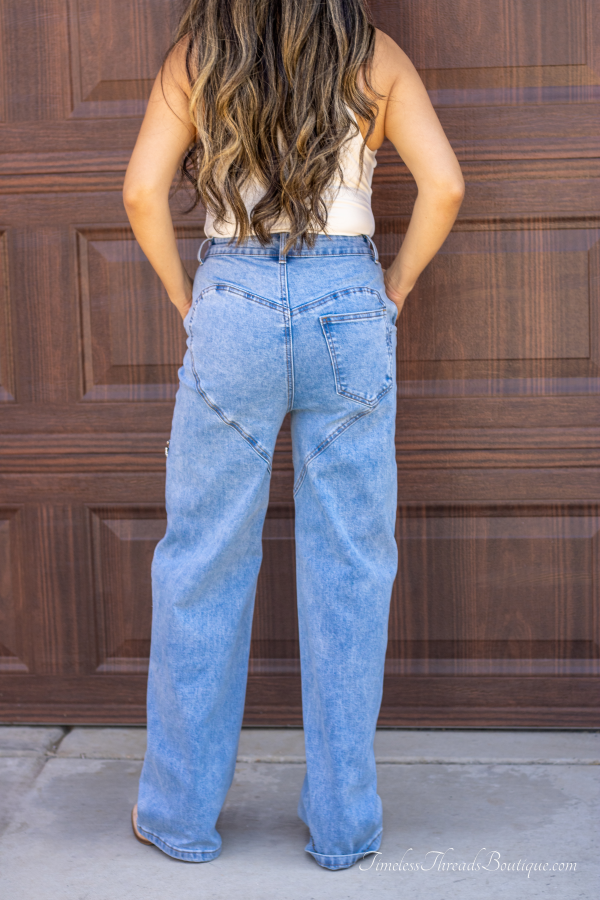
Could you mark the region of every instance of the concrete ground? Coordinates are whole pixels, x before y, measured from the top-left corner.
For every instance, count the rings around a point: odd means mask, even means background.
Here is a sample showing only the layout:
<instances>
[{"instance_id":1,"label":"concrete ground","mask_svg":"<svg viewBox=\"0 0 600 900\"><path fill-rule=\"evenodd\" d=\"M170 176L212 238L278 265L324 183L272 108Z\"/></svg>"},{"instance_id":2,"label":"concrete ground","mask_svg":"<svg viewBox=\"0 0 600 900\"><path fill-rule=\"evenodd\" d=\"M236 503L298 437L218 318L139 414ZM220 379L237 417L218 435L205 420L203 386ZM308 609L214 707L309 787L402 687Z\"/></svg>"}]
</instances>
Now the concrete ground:
<instances>
[{"instance_id":1,"label":"concrete ground","mask_svg":"<svg viewBox=\"0 0 600 900\"><path fill-rule=\"evenodd\" d=\"M598 805L600 774L600 732L435 730L380 730L376 740L380 792L384 808L384 835L381 850L346 870L323 870L304 849L309 834L295 812L304 772L303 732L297 729L243 729L235 778L217 825L223 839L223 854L211 863L182 863L134 840L129 822L145 747L145 729L139 728L0 726L0 897L4 900L197 900L314 900L376 897L409 900L481 900L489 898L557 898L567 900L600 896Z\"/></svg>"}]
</instances>

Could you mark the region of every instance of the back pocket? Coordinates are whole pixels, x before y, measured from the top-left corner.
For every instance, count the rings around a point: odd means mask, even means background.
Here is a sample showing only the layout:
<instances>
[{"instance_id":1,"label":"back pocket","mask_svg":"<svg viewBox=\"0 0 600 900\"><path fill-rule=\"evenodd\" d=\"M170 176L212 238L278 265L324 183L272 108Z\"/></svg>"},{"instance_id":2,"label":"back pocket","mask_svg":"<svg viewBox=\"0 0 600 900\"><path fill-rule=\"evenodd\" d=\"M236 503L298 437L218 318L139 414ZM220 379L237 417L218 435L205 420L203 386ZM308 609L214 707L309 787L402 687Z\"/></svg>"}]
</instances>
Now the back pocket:
<instances>
[{"instance_id":1,"label":"back pocket","mask_svg":"<svg viewBox=\"0 0 600 900\"><path fill-rule=\"evenodd\" d=\"M392 364L392 346L388 313L384 307L376 310L346 314L324 315L319 317L331 358L337 393L370 407L376 406L384 395L393 385Z\"/></svg>"}]
</instances>

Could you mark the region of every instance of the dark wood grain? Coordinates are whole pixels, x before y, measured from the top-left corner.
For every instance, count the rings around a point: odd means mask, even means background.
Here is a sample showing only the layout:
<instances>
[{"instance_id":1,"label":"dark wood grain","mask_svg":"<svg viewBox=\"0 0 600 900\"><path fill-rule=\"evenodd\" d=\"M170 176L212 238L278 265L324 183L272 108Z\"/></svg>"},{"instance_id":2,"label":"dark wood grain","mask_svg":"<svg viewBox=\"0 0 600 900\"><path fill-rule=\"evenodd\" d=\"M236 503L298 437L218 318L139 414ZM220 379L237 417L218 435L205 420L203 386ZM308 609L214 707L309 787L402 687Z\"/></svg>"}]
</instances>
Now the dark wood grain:
<instances>
[{"instance_id":1,"label":"dark wood grain","mask_svg":"<svg viewBox=\"0 0 600 900\"><path fill-rule=\"evenodd\" d=\"M600 718L596 702L597 679L580 677L548 678L488 678L416 677L409 679L387 677L379 724L409 726L506 727L599 728ZM0 675L0 719L5 722L91 723L144 724L146 677L138 674L72 677L58 676L41 679L26 675ZM300 677L281 675L249 676L244 725L302 725Z\"/></svg>"},{"instance_id":2,"label":"dark wood grain","mask_svg":"<svg viewBox=\"0 0 600 900\"><path fill-rule=\"evenodd\" d=\"M68 62L69 54L69 20L65 3L60 0L24 0L18 5L3 3L0 11L3 40L3 81L2 90L4 110L3 122L19 124L16 129L18 134L20 123L49 122L66 119L71 111L71 81Z\"/></svg>"},{"instance_id":3,"label":"dark wood grain","mask_svg":"<svg viewBox=\"0 0 600 900\"><path fill-rule=\"evenodd\" d=\"M15 397L14 360L13 333L11 321L10 285L8 279L8 258L7 233L0 231L0 403L14 401Z\"/></svg>"},{"instance_id":4,"label":"dark wood grain","mask_svg":"<svg viewBox=\"0 0 600 900\"><path fill-rule=\"evenodd\" d=\"M10 314L14 344L16 400L20 403L41 402L71 402L77 400L81 393L80 381L79 320L75 292L75 274L68 230L39 222L33 227L12 227L8 235L10 301L11 305Z\"/></svg>"},{"instance_id":5,"label":"dark wood grain","mask_svg":"<svg viewBox=\"0 0 600 900\"><path fill-rule=\"evenodd\" d=\"M462 165L467 187L461 214L444 248L423 274L398 324L398 542L401 562L393 594L381 724L415 726L599 727L600 320L600 155L600 7L586 0L371 0L375 21L403 47L416 64ZM0 721L143 723L151 609L149 561L164 527L164 456L185 335L152 270L136 248L121 201L122 181L150 88L176 16L177 4L142 0L28 0L0 7L6 42L0 115ZM245 724L300 725L301 707L295 584L293 479L290 426L287 418L277 441L253 627ZM387 141L380 149L373 183L376 241L384 267L400 248L416 194L415 181ZM181 252L192 275L204 219L202 209L185 217L186 196L177 194L172 205Z\"/></svg>"},{"instance_id":6,"label":"dark wood grain","mask_svg":"<svg viewBox=\"0 0 600 900\"><path fill-rule=\"evenodd\" d=\"M28 668L24 660L25 653L24 642L26 630L22 607L22 594L18 564L17 524L18 508L0 507L0 673L13 674L27 672Z\"/></svg>"},{"instance_id":7,"label":"dark wood grain","mask_svg":"<svg viewBox=\"0 0 600 900\"><path fill-rule=\"evenodd\" d=\"M15 523L15 551L17 556L20 585L20 625L23 632L23 660L29 672L41 679L50 674L81 675L93 672L94 650L94 617L91 572L91 544L85 509L79 506L68 506L58 502L41 504L38 497L37 503L23 505L18 512Z\"/></svg>"}]
</instances>

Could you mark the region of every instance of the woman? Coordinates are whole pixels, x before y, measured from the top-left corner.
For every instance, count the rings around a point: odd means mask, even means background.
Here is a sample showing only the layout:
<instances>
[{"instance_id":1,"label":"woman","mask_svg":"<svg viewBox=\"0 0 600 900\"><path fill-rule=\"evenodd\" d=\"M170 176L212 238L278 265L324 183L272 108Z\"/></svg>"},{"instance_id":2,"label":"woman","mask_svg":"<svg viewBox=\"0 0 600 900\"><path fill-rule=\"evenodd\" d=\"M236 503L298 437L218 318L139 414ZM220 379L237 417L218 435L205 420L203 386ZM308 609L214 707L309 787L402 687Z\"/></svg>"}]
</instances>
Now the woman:
<instances>
[{"instance_id":1,"label":"woman","mask_svg":"<svg viewBox=\"0 0 600 900\"><path fill-rule=\"evenodd\" d=\"M191 0L155 85L125 179L124 201L134 234L182 317L188 348L181 367L167 462L167 530L152 559L153 621L148 693L148 746L132 820L136 836L180 860L214 860L222 848L215 824L233 777L244 703L252 617L274 444L284 416L291 413L295 485L297 585L307 770L297 811L311 833L306 850L326 869L345 868L381 846L382 810L377 790L373 742L381 698L390 596L398 564L394 528L397 492L394 438L396 319L415 281L447 237L462 201L464 186L459 166L413 65L394 41L371 25L364 0ZM370 200L375 154L385 137L393 143L418 184L418 197L400 252L385 273L378 262ZM168 199L171 182L181 165L206 208L207 247L193 282L178 256Z\"/></svg>"}]
</instances>

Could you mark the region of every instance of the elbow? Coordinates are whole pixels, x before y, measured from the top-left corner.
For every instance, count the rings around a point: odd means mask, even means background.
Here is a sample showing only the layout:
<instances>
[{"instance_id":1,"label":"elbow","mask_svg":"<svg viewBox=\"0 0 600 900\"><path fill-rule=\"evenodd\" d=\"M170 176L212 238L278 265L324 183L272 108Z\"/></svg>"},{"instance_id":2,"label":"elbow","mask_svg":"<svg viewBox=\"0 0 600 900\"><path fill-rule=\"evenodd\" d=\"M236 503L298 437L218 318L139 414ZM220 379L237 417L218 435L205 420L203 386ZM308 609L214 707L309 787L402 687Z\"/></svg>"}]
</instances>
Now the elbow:
<instances>
[{"instance_id":1,"label":"elbow","mask_svg":"<svg viewBox=\"0 0 600 900\"><path fill-rule=\"evenodd\" d=\"M125 184L122 194L123 202L126 211L134 211L139 208L142 198L142 193L139 188L140 187Z\"/></svg>"},{"instance_id":2,"label":"elbow","mask_svg":"<svg viewBox=\"0 0 600 900\"><path fill-rule=\"evenodd\" d=\"M424 195L430 197L437 207L442 206L449 208L457 209L461 207L465 192L465 184L462 176L446 180L446 179L419 186L419 193L423 192Z\"/></svg>"},{"instance_id":3,"label":"elbow","mask_svg":"<svg viewBox=\"0 0 600 900\"><path fill-rule=\"evenodd\" d=\"M157 202L157 191L151 186L141 183L131 183L126 181L124 185L122 195L125 208L127 212L134 212L144 209Z\"/></svg>"},{"instance_id":4,"label":"elbow","mask_svg":"<svg viewBox=\"0 0 600 900\"><path fill-rule=\"evenodd\" d=\"M458 207L461 205L465 194L465 183L461 176L461 179L448 186L447 193L449 201Z\"/></svg>"},{"instance_id":5,"label":"elbow","mask_svg":"<svg viewBox=\"0 0 600 900\"><path fill-rule=\"evenodd\" d=\"M444 183L438 190L450 207L451 206L460 207L464 198L465 190L465 185L464 180L461 175L459 178Z\"/></svg>"}]
</instances>

